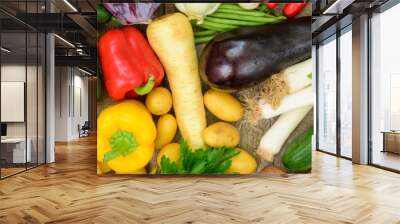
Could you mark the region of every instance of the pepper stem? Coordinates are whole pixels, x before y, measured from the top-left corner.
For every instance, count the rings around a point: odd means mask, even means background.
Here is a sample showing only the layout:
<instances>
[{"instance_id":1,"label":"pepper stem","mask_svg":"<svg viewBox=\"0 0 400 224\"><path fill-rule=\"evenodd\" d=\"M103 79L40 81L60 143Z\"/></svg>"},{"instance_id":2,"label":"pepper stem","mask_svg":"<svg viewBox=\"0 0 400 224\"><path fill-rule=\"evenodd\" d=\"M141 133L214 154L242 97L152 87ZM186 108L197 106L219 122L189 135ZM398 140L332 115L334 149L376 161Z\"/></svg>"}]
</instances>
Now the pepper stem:
<instances>
[{"instance_id":1,"label":"pepper stem","mask_svg":"<svg viewBox=\"0 0 400 224\"><path fill-rule=\"evenodd\" d=\"M153 88L155 84L155 79L154 75L151 74L149 77L149 78L146 84L142 86L135 88L134 91L136 93L139 95L145 95L150 92Z\"/></svg>"},{"instance_id":2,"label":"pepper stem","mask_svg":"<svg viewBox=\"0 0 400 224\"><path fill-rule=\"evenodd\" d=\"M107 162L119 156L126 156L133 152L134 150L138 145L134 136L132 133L119 129L118 131L113 134L109 140L109 144L111 148L111 150L104 154L104 162Z\"/></svg>"}]
</instances>

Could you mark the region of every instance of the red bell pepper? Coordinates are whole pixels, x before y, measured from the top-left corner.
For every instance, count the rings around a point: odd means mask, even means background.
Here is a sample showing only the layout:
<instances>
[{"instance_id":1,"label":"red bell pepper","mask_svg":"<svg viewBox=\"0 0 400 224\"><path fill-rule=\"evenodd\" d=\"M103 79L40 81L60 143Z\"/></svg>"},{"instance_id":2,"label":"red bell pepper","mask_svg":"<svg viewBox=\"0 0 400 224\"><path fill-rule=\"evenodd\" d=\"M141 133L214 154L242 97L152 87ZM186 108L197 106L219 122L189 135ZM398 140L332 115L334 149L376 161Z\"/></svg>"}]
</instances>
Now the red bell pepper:
<instances>
[{"instance_id":1,"label":"red bell pepper","mask_svg":"<svg viewBox=\"0 0 400 224\"><path fill-rule=\"evenodd\" d=\"M164 77L164 70L159 60L142 34L135 27L127 26L121 29L115 29L107 32L99 39L99 54L103 72L103 79L109 96L116 100L121 100L127 97L132 97L149 93L152 89L160 84Z\"/></svg>"},{"instance_id":2,"label":"red bell pepper","mask_svg":"<svg viewBox=\"0 0 400 224\"><path fill-rule=\"evenodd\" d=\"M303 8L308 4L306 3L288 3L283 7L282 12L286 17L291 18L295 17L295 16L301 12Z\"/></svg>"}]
</instances>

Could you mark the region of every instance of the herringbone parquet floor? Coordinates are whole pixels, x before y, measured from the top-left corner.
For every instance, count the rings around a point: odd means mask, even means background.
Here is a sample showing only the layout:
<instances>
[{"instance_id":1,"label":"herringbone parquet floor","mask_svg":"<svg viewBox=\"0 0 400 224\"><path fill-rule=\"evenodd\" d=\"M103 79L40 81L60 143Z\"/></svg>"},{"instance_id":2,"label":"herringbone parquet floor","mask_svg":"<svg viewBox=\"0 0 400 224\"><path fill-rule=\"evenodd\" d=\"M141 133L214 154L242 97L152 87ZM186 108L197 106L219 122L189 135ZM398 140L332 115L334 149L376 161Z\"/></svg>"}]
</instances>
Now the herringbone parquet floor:
<instances>
[{"instance_id":1,"label":"herringbone parquet floor","mask_svg":"<svg viewBox=\"0 0 400 224\"><path fill-rule=\"evenodd\" d=\"M57 163L43 166L19 175L0 181L0 223L12 224L17 223L167 223L175 224L180 223L318 223L366 223L377 224L400 223L400 175L381 170L373 167L353 165L348 161L320 153L314 153L314 166L312 174L293 175L289 176L269 175L260 177L220 178L213 177L153 178L125 176L105 177L97 177L95 164L96 146L94 138L86 138L85 140L57 146Z\"/></svg>"}]
</instances>

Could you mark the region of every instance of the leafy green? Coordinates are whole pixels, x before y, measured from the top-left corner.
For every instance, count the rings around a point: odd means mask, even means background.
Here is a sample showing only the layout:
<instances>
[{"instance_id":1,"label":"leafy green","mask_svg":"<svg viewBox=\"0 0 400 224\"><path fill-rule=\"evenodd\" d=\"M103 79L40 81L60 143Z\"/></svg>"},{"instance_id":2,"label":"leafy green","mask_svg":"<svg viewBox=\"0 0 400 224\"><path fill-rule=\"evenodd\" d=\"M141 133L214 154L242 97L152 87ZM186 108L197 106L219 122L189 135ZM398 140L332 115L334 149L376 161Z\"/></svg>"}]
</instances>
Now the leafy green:
<instances>
[{"instance_id":1,"label":"leafy green","mask_svg":"<svg viewBox=\"0 0 400 224\"><path fill-rule=\"evenodd\" d=\"M219 174L223 173L228 170L232 163L231 158L239 154L241 152L234 148L226 147L222 147L218 148L210 147L194 150L191 150L188 146L185 141L181 139L179 143L180 143L180 158L178 162L172 162L169 158L164 155L161 159L160 164L160 168L158 171L159 174Z\"/></svg>"}]
</instances>

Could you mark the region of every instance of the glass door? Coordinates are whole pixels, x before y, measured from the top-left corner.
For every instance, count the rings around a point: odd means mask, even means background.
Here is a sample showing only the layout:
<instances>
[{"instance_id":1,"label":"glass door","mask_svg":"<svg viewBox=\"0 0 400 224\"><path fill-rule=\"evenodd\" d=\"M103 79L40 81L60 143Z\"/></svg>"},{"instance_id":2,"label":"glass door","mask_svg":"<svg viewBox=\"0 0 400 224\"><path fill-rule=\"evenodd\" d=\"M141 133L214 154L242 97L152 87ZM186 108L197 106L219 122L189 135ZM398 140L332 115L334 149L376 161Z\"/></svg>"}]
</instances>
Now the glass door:
<instances>
[{"instance_id":1,"label":"glass door","mask_svg":"<svg viewBox=\"0 0 400 224\"><path fill-rule=\"evenodd\" d=\"M336 97L337 93L336 88L336 79L337 75L336 70L337 66L336 65L336 34L319 45L317 50L318 78L317 77L318 83L318 112L317 116L318 122L318 142L317 149L323 151L330 153L335 154L337 149L336 140L337 125L336 124Z\"/></svg>"}]
</instances>

